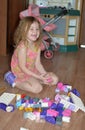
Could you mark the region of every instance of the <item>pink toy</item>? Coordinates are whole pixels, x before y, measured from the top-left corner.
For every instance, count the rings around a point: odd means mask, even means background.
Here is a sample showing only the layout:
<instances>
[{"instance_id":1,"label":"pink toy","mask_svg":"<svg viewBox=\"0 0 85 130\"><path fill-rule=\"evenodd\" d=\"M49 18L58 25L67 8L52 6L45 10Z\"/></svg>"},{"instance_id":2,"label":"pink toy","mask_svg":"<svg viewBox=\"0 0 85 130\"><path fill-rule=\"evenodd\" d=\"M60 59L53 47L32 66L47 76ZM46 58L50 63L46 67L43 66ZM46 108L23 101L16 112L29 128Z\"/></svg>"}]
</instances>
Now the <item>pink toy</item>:
<instances>
[{"instance_id":1,"label":"pink toy","mask_svg":"<svg viewBox=\"0 0 85 130\"><path fill-rule=\"evenodd\" d=\"M59 101L60 103L61 97L58 93L55 97L55 101L58 103Z\"/></svg>"},{"instance_id":2,"label":"pink toy","mask_svg":"<svg viewBox=\"0 0 85 130\"><path fill-rule=\"evenodd\" d=\"M50 115L55 117L58 116L59 112L55 110L51 109L48 109L47 111L47 115Z\"/></svg>"},{"instance_id":3,"label":"pink toy","mask_svg":"<svg viewBox=\"0 0 85 130\"><path fill-rule=\"evenodd\" d=\"M48 103L48 107L50 107L54 101L47 98L45 98L44 100L43 98L43 102L47 102Z\"/></svg>"},{"instance_id":4,"label":"pink toy","mask_svg":"<svg viewBox=\"0 0 85 130\"><path fill-rule=\"evenodd\" d=\"M61 82L60 81L57 85L57 88L61 91L68 92L69 90L68 86L70 85L64 84Z\"/></svg>"},{"instance_id":5,"label":"pink toy","mask_svg":"<svg viewBox=\"0 0 85 130\"><path fill-rule=\"evenodd\" d=\"M32 16L37 18L41 24L42 26L46 24L46 21L45 21L40 17L39 6L34 4L30 4L28 7L28 9L19 13L21 14L19 15L21 19L24 17L28 16ZM56 25L54 24L50 24L46 26L45 25L44 30L47 30L45 31L49 32L55 29L56 27Z\"/></svg>"},{"instance_id":6,"label":"pink toy","mask_svg":"<svg viewBox=\"0 0 85 130\"><path fill-rule=\"evenodd\" d=\"M66 108L63 112L63 116L69 116L67 117L71 116L71 112L72 114L71 110L67 109Z\"/></svg>"},{"instance_id":7,"label":"pink toy","mask_svg":"<svg viewBox=\"0 0 85 130\"><path fill-rule=\"evenodd\" d=\"M57 88L61 90L63 90L63 84L64 83L60 82L57 84Z\"/></svg>"}]
</instances>

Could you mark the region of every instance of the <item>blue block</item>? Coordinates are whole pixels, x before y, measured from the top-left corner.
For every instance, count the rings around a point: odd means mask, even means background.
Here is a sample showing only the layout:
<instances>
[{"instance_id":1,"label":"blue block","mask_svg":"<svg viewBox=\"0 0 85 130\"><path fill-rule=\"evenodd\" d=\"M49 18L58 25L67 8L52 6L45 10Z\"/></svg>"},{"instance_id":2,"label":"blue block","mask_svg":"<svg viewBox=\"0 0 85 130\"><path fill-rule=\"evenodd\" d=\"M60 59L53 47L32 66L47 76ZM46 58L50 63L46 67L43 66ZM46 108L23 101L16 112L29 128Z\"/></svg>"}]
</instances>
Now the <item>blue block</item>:
<instances>
[{"instance_id":1,"label":"blue block","mask_svg":"<svg viewBox=\"0 0 85 130\"><path fill-rule=\"evenodd\" d=\"M64 104L60 103L58 103L57 106L56 110L59 111L64 109Z\"/></svg>"},{"instance_id":2,"label":"blue block","mask_svg":"<svg viewBox=\"0 0 85 130\"><path fill-rule=\"evenodd\" d=\"M42 115L46 116L47 112L47 108L43 108L40 114L42 117Z\"/></svg>"},{"instance_id":3,"label":"blue block","mask_svg":"<svg viewBox=\"0 0 85 130\"><path fill-rule=\"evenodd\" d=\"M80 94L77 89L72 89L71 92L73 92L76 96L80 97Z\"/></svg>"},{"instance_id":4,"label":"blue block","mask_svg":"<svg viewBox=\"0 0 85 130\"><path fill-rule=\"evenodd\" d=\"M17 108L21 106L22 104L21 100L20 100L16 102L16 106Z\"/></svg>"},{"instance_id":5,"label":"blue block","mask_svg":"<svg viewBox=\"0 0 85 130\"><path fill-rule=\"evenodd\" d=\"M37 98L33 98L33 102L37 102L36 103L41 99Z\"/></svg>"},{"instance_id":6,"label":"blue block","mask_svg":"<svg viewBox=\"0 0 85 130\"><path fill-rule=\"evenodd\" d=\"M33 108L41 108L41 104L33 104Z\"/></svg>"},{"instance_id":7,"label":"blue block","mask_svg":"<svg viewBox=\"0 0 85 130\"><path fill-rule=\"evenodd\" d=\"M45 119L46 121L52 124L56 124L56 118L51 116L46 116Z\"/></svg>"},{"instance_id":8,"label":"blue block","mask_svg":"<svg viewBox=\"0 0 85 130\"><path fill-rule=\"evenodd\" d=\"M31 98L29 96L25 96L24 98L25 100L29 100Z\"/></svg>"},{"instance_id":9,"label":"blue block","mask_svg":"<svg viewBox=\"0 0 85 130\"><path fill-rule=\"evenodd\" d=\"M73 101L71 97L70 98L70 102L73 103Z\"/></svg>"},{"instance_id":10,"label":"blue block","mask_svg":"<svg viewBox=\"0 0 85 130\"><path fill-rule=\"evenodd\" d=\"M55 103L51 103L53 104L49 107L52 109L56 109L57 108L57 104Z\"/></svg>"},{"instance_id":11,"label":"blue block","mask_svg":"<svg viewBox=\"0 0 85 130\"><path fill-rule=\"evenodd\" d=\"M29 100L30 105L31 104L33 103L33 99L31 97Z\"/></svg>"},{"instance_id":12,"label":"blue block","mask_svg":"<svg viewBox=\"0 0 85 130\"><path fill-rule=\"evenodd\" d=\"M25 101L25 99L23 97L21 100L21 103L24 103Z\"/></svg>"},{"instance_id":13,"label":"blue block","mask_svg":"<svg viewBox=\"0 0 85 130\"><path fill-rule=\"evenodd\" d=\"M62 112L65 110L58 110L59 114L57 115L62 116L63 116Z\"/></svg>"}]
</instances>

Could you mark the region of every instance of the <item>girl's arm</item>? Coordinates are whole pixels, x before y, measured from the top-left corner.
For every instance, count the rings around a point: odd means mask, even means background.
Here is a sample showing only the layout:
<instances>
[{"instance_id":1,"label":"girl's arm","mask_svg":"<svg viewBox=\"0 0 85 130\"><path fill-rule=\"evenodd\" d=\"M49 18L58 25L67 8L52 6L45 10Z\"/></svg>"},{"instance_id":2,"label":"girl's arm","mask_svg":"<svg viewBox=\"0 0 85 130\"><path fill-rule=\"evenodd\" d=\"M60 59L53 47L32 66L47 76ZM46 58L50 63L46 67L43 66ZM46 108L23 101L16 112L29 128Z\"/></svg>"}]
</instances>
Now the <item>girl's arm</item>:
<instances>
[{"instance_id":1,"label":"girl's arm","mask_svg":"<svg viewBox=\"0 0 85 130\"><path fill-rule=\"evenodd\" d=\"M38 54L35 64L36 68L39 72L41 74L47 74L47 73L41 62L40 55L41 52L39 48L38 53Z\"/></svg>"},{"instance_id":2,"label":"girl's arm","mask_svg":"<svg viewBox=\"0 0 85 130\"><path fill-rule=\"evenodd\" d=\"M40 57L40 53L41 51L39 49L38 54L35 65L40 74L44 77L45 80L44 80L47 84L51 83L49 84L53 83L53 76L54 78L53 74L54 76L53 72L47 72L44 68L41 62ZM56 77L56 76L55 75L55 77Z\"/></svg>"}]
</instances>

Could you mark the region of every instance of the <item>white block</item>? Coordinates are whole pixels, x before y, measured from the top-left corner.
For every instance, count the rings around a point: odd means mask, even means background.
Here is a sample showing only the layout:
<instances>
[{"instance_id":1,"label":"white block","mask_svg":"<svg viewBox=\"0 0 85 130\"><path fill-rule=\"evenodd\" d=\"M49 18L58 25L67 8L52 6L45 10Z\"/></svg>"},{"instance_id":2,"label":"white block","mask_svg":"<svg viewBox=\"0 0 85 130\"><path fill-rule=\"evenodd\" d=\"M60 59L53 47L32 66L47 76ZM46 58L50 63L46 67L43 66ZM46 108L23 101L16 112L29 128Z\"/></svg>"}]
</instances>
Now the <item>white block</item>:
<instances>
[{"instance_id":1,"label":"white block","mask_svg":"<svg viewBox=\"0 0 85 130\"><path fill-rule=\"evenodd\" d=\"M21 127L20 130L30 130L28 129Z\"/></svg>"},{"instance_id":2,"label":"white block","mask_svg":"<svg viewBox=\"0 0 85 130\"><path fill-rule=\"evenodd\" d=\"M85 112L85 108L84 104L80 98L74 94L75 93L70 92L72 100L73 100L74 104L78 107L79 107L79 109Z\"/></svg>"},{"instance_id":3,"label":"white block","mask_svg":"<svg viewBox=\"0 0 85 130\"><path fill-rule=\"evenodd\" d=\"M62 117L62 121L66 122L70 122L70 119L72 118L64 116Z\"/></svg>"}]
</instances>

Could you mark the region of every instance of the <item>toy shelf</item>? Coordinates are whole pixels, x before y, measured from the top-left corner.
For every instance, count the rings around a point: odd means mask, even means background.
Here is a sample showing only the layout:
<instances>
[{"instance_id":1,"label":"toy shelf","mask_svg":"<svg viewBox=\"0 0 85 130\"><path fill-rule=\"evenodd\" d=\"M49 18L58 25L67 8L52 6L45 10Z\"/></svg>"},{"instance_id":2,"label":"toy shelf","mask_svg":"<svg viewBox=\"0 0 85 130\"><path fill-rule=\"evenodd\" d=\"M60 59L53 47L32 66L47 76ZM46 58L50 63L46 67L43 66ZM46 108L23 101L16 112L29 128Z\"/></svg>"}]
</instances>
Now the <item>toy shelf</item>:
<instances>
[{"instance_id":1,"label":"toy shelf","mask_svg":"<svg viewBox=\"0 0 85 130\"><path fill-rule=\"evenodd\" d=\"M50 32L53 38L58 39L54 42L58 42L60 46L60 51L68 51L66 50L71 51L73 50L74 51L78 50L78 32L79 26L80 12L79 10L75 10L71 9L72 10L67 10L68 13L64 16L58 21L55 22L55 23L57 27L56 29L51 32ZM54 15L59 15L60 12L61 14L62 8L54 7L55 8L51 7L42 7L44 8L40 8L40 13L42 18L48 21L52 18L56 16ZM72 48L74 47L75 49Z\"/></svg>"},{"instance_id":2,"label":"toy shelf","mask_svg":"<svg viewBox=\"0 0 85 130\"><path fill-rule=\"evenodd\" d=\"M78 45L79 39L79 35L80 27L79 29L80 25L79 27L80 23L81 13L82 0L52 0L54 1L50 0L33 0L33 3L38 5L39 7L40 5L40 13L42 18L48 21L56 15L57 15L62 11L60 7L65 7L68 11L67 15L63 16L59 21L55 22L55 23L57 27L56 29L51 32L50 32L53 38L56 39L60 46L60 51L64 52L71 51L77 51L78 49L79 43Z\"/></svg>"}]
</instances>

